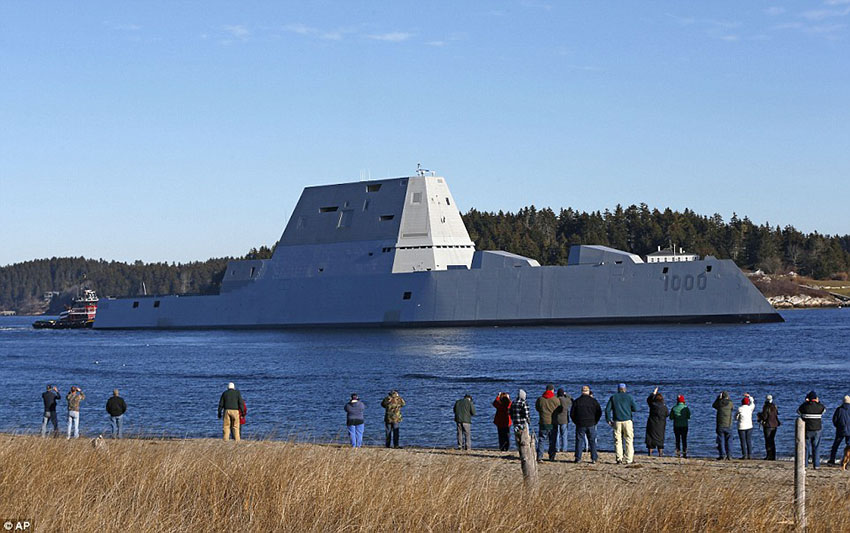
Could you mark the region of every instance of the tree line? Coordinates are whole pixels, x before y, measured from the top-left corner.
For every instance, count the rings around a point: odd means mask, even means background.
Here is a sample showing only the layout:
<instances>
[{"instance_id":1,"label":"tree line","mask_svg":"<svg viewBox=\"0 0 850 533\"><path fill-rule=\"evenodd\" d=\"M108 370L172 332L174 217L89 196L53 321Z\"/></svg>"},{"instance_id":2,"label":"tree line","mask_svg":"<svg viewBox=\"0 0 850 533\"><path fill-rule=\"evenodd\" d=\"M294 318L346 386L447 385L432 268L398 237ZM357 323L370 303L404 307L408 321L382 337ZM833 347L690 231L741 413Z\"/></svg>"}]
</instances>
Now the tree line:
<instances>
[{"instance_id":1,"label":"tree line","mask_svg":"<svg viewBox=\"0 0 850 533\"><path fill-rule=\"evenodd\" d=\"M595 244L608 246L644 256L658 249L674 245L701 256L711 255L721 259L733 259L739 267L751 270L760 269L767 273L793 272L818 279L837 278L846 279L850 265L850 235L838 236L823 235L816 232L805 234L789 225L783 228L766 224L756 225L746 217L740 219L735 213L727 223L718 213L712 216L699 215L688 209L682 211L649 209L645 203L624 208L619 205L612 211L581 212L568 208L556 213L551 208L537 209L533 206L523 208L516 212L483 212L472 209L462 217L478 249L501 249L536 259L543 265L566 265L570 245L578 244Z\"/></svg>"},{"instance_id":2,"label":"tree line","mask_svg":"<svg viewBox=\"0 0 850 533\"><path fill-rule=\"evenodd\" d=\"M613 210L582 212L568 208L555 213L551 208L525 207L516 212L488 212L471 209L462 217L478 250L501 249L535 259L544 265L563 265L567 263L569 247L574 244L597 244L609 246L643 256L671 244L697 254L733 259L741 268L775 273L791 271L818 279L847 279L850 268L850 235L838 236L823 235L816 232L805 234L790 226L756 225L746 217L740 219L736 214L727 222L718 214L711 216L699 215L688 209L682 211L650 209L645 203L624 208L619 205ZM75 295L81 284L94 289L102 296L126 297L147 294L216 294L219 290L227 262L233 259L265 259L271 257L275 247L252 248L243 258L218 258L188 263L129 263L80 258L56 258L27 261L0 268L0 310L58 313ZM44 302L44 293L58 291L48 307Z\"/></svg>"}]
</instances>

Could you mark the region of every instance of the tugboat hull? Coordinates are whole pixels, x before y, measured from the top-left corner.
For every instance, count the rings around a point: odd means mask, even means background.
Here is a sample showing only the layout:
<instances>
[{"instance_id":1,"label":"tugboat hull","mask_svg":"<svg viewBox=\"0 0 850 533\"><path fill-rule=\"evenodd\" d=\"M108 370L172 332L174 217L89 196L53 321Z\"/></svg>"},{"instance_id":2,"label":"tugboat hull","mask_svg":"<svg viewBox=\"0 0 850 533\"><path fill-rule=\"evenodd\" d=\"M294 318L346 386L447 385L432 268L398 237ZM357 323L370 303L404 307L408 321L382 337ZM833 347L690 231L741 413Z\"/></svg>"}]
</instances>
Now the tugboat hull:
<instances>
[{"instance_id":1,"label":"tugboat hull","mask_svg":"<svg viewBox=\"0 0 850 533\"><path fill-rule=\"evenodd\" d=\"M40 320L33 323L33 328L38 329L74 329L93 328L93 321L73 321L51 320Z\"/></svg>"}]
</instances>

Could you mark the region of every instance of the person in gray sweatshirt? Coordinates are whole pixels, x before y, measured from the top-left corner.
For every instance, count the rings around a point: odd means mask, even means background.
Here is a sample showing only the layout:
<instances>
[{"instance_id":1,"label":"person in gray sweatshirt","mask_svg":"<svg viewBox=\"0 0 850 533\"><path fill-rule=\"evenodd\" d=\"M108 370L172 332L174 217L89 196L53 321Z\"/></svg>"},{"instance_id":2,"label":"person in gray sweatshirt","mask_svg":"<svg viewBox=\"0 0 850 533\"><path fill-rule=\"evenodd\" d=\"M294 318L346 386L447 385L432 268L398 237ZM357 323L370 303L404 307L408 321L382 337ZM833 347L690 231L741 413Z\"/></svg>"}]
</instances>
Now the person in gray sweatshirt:
<instances>
[{"instance_id":1,"label":"person in gray sweatshirt","mask_svg":"<svg viewBox=\"0 0 850 533\"><path fill-rule=\"evenodd\" d=\"M364 414L366 406L359 398L357 394L353 393L349 402L345 404L344 408L347 419L346 423L352 447L357 448L362 447L362 440L365 422L364 418Z\"/></svg>"}]
</instances>

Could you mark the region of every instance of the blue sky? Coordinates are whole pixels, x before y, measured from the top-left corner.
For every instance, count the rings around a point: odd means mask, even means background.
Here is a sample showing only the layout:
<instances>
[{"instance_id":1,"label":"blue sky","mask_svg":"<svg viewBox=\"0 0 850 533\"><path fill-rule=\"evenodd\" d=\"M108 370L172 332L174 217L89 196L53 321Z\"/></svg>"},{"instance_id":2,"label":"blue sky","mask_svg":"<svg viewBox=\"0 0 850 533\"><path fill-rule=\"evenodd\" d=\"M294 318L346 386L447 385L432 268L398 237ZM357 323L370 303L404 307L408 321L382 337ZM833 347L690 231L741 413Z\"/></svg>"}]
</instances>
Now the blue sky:
<instances>
[{"instance_id":1,"label":"blue sky","mask_svg":"<svg viewBox=\"0 0 850 533\"><path fill-rule=\"evenodd\" d=\"M419 162L447 177L460 209L515 210L529 204L594 210L645 202L652 207L690 208L701 214L746 215L758 223L791 224L804 231L850 234L850 27L850 0L809 2L349 2L172 2L0 3L0 265L36 258L70 255L119 260L184 261L243 254L252 247L276 242L303 186L410 174Z\"/></svg>"}]
</instances>

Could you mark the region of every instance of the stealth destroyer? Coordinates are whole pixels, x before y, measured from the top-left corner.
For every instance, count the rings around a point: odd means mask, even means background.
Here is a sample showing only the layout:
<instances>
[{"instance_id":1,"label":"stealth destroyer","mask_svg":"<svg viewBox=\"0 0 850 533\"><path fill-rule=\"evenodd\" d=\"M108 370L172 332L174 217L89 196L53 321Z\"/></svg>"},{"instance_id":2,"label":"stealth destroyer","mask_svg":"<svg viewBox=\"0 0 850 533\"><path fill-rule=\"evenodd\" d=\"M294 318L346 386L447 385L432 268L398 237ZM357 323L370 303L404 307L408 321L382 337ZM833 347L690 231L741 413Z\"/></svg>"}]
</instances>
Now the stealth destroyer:
<instances>
[{"instance_id":1,"label":"stealth destroyer","mask_svg":"<svg viewBox=\"0 0 850 533\"><path fill-rule=\"evenodd\" d=\"M782 318L731 260L691 256L654 257L645 262L640 256L603 246L576 245L570 248L567 266L541 266L535 260L503 251L476 251L445 179L424 170L413 176L305 188L271 259L229 261L219 294L199 296L157 296L101 300L94 324L95 329L169 328L392 327L650 323L782 322Z\"/></svg>"}]
</instances>

